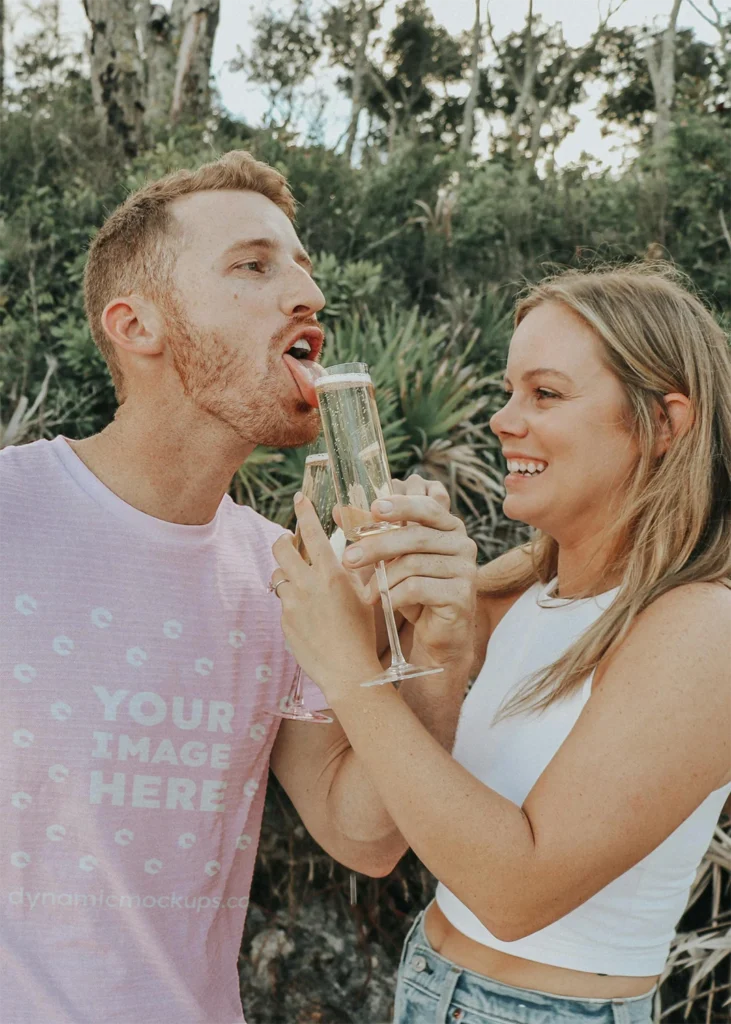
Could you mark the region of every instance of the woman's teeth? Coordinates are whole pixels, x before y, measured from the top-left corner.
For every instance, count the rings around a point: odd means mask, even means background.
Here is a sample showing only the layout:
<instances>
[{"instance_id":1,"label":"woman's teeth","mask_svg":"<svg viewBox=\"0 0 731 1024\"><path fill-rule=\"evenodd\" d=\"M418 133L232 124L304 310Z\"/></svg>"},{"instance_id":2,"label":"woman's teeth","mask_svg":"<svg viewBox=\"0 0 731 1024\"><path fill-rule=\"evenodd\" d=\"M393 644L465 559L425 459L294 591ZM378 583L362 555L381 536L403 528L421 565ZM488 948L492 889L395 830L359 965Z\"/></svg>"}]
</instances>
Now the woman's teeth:
<instances>
[{"instance_id":1,"label":"woman's teeth","mask_svg":"<svg viewBox=\"0 0 731 1024\"><path fill-rule=\"evenodd\" d=\"M548 467L546 463L532 461L528 462L517 460L509 460L507 463L508 468L511 473L527 475L536 475L544 471Z\"/></svg>"}]
</instances>

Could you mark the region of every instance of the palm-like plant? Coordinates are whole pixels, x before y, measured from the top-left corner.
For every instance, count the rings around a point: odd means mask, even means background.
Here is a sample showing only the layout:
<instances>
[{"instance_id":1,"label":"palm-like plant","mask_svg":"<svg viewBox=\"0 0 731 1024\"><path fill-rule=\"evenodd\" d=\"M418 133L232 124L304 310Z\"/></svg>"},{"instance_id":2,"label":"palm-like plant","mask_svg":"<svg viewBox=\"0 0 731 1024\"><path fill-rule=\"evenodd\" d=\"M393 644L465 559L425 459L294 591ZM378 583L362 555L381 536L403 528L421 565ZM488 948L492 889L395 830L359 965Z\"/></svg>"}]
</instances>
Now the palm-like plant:
<instances>
[{"instance_id":1,"label":"palm-like plant","mask_svg":"<svg viewBox=\"0 0 731 1024\"><path fill-rule=\"evenodd\" d=\"M34 400L30 403L27 395L22 395L18 398L14 409L8 421L4 424L0 413L0 447L20 444L30 437L43 436L43 420L44 408L51 378L57 369L58 363L55 357L46 355L47 370L43 380L37 390Z\"/></svg>"},{"instance_id":2,"label":"palm-like plant","mask_svg":"<svg viewBox=\"0 0 731 1024\"><path fill-rule=\"evenodd\" d=\"M720 998L726 1011L731 1004L731 981L728 976L731 962L731 910L729 906L729 887L731 883L731 823L727 822L716 827L710 846L696 874L686 910L690 909L704 897L710 904L710 918L703 927L686 931L679 929L672 942L670 953L660 980L660 986L671 980L682 978L687 990L683 999L670 1001L662 989L655 1001L654 1019L657 1024L689 1019L694 1006L705 1004L704 1015L706 1022L721 1019L714 1014L714 1003Z\"/></svg>"}]
</instances>

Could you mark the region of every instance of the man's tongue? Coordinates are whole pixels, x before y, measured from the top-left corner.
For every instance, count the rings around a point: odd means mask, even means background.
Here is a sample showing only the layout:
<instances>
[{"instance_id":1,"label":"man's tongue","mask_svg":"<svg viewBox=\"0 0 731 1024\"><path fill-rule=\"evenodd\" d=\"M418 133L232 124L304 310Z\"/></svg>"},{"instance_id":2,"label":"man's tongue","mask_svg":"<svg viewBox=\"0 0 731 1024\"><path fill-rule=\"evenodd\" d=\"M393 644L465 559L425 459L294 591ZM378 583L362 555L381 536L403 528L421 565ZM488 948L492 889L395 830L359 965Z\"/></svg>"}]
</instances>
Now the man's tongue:
<instances>
[{"instance_id":1,"label":"man's tongue","mask_svg":"<svg viewBox=\"0 0 731 1024\"><path fill-rule=\"evenodd\" d=\"M318 399L314 386L314 382L320 371L320 366L313 361L298 359L286 353L282 356L292 375L304 401L313 408L318 407Z\"/></svg>"}]
</instances>

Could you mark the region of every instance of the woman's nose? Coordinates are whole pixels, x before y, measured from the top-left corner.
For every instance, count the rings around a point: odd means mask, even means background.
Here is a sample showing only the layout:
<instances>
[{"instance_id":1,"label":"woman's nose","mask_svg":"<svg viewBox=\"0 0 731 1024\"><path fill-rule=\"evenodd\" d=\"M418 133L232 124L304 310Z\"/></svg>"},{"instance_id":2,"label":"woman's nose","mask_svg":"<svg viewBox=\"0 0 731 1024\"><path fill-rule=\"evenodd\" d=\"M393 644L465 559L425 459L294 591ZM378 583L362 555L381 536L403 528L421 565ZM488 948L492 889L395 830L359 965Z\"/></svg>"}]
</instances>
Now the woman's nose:
<instances>
[{"instance_id":1,"label":"woman's nose","mask_svg":"<svg viewBox=\"0 0 731 1024\"><path fill-rule=\"evenodd\" d=\"M516 399L512 395L503 407L493 414L489 421L490 429L497 435L525 436L527 432L527 425L517 406Z\"/></svg>"}]
</instances>

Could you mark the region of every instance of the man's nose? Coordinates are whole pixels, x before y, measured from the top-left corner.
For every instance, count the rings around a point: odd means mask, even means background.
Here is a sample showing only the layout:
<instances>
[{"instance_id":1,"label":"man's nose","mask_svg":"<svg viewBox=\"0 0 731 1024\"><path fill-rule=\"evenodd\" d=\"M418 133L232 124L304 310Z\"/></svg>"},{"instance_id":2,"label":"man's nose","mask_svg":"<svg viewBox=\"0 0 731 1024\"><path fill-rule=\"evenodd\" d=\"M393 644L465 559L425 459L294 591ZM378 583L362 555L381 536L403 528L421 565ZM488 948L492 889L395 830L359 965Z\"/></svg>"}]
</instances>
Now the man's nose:
<instances>
[{"instance_id":1,"label":"man's nose","mask_svg":"<svg viewBox=\"0 0 731 1024\"><path fill-rule=\"evenodd\" d=\"M301 267L297 266L293 271L289 286L282 300L282 310L287 316L300 315L314 315L324 307L326 301L322 292L312 277Z\"/></svg>"}]
</instances>

